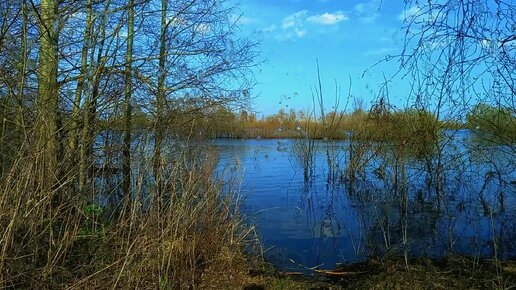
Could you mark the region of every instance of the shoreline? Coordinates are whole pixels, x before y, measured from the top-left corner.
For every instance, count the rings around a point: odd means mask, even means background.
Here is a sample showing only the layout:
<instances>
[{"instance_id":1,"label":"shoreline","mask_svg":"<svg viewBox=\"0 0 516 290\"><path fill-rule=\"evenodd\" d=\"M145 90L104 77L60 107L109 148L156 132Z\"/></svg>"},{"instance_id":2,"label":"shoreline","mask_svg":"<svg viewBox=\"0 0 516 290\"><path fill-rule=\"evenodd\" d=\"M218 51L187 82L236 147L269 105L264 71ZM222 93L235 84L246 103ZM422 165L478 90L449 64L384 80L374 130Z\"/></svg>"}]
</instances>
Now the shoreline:
<instances>
[{"instance_id":1,"label":"shoreline","mask_svg":"<svg viewBox=\"0 0 516 290\"><path fill-rule=\"evenodd\" d=\"M403 257L396 257L371 258L363 262L340 266L334 270L321 270L313 269L312 274L304 274L296 272L282 272L273 270L249 271L248 277L240 289L370 289L507 289L516 284L516 259L501 261L491 258L479 258L456 255L451 255L441 259L421 258L409 258L408 267L406 265Z\"/></svg>"}]
</instances>

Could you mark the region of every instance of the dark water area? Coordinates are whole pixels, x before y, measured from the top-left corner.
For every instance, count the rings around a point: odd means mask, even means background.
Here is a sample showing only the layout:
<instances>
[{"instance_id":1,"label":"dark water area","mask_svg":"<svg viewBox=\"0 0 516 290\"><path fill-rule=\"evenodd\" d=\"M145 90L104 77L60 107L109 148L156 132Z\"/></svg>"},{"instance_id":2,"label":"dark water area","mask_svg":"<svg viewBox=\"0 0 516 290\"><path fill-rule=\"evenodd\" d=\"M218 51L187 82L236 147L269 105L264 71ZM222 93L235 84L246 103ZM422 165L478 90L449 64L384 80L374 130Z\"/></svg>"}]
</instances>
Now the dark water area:
<instances>
[{"instance_id":1,"label":"dark water area","mask_svg":"<svg viewBox=\"0 0 516 290\"><path fill-rule=\"evenodd\" d=\"M435 165L435 161L408 159L406 165L406 190L408 197L405 225L403 225L399 194L393 188L393 170L386 169L380 174L377 170L386 162L385 157L371 156L362 174L353 182L345 178L346 167L349 160L349 141L332 142L315 141L314 176L306 182L294 149L296 140L216 140L212 142L220 152L219 171L233 168L243 176L241 187L244 197L241 208L250 223L255 224L262 240L262 244L267 260L282 270L295 270L317 266L324 269L334 268L337 264L362 261L371 255L402 254L405 250L412 256L440 257L452 253L494 258L495 252L499 259L510 259L516 257L516 197L514 147L505 148L475 143L467 131L453 131L450 135L442 155L443 165L442 194L436 197L431 174L424 170ZM335 163L331 171L328 165L328 149Z\"/></svg>"}]
</instances>

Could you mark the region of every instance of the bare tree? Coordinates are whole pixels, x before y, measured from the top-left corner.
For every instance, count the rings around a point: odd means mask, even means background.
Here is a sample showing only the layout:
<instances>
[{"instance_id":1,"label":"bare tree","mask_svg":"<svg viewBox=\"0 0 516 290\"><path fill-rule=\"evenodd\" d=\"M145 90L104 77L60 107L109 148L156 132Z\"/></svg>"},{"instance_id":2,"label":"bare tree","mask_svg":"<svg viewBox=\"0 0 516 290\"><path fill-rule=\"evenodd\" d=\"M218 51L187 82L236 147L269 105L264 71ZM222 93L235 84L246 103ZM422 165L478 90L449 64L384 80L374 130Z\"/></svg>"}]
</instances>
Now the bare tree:
<instances>
[{"instance_id":1,"label":"bare tree","mask_svg":"<svg viewBox=\"0 0 516 290\"><path fill-rule=\"evenodd\" d=\"M484 1L462 0L457 1L405 1L407 10L405 21L405 40L404 49L399 58L401 62L401 72L411 75L412 82L411 100L415 107L431 109L437 117L435 128L439 127L441 121L446 120L464 124L466 115L479 101L515 110L515 90L514 83L516 67L515 24L516 8L511 2L483 0ZM435 191L438 198L442 193L442 179L447 161L443 155L444 147L450 142L441 138L440 142L436 142L437 162L435 169ZM435 140L440 139L438 135Z\"/></svg>"}]
</instances>

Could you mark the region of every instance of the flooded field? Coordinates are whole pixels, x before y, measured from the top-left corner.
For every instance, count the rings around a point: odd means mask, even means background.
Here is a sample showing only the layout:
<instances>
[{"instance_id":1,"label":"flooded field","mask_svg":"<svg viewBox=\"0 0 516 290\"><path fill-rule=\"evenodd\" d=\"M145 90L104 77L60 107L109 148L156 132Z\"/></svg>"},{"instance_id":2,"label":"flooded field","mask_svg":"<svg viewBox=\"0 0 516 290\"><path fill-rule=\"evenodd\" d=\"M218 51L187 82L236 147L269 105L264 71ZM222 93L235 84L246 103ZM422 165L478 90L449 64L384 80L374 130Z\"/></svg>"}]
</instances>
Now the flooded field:
<instances>
[{"instance_id":1,"label":"flooded field","mask_svg":"<svg viewBox=\"0 0 516 290\"><path fill-rule=\"evenodd\" d=\"M268 261L283 270L300 270L317 266L328 269L334 268L336 264L363 261L367 256L388 254L399 255L439 257L452 253L505 259L516 256L516 175L513 149L478 144L468 131L453 131L444 148L441 158L443 166L440 193L436 194L434 177L430 172L437 162L432 159L408 156L403 166L388 154L365 154L367 161L352 179L347 171L351 155L349 141L326 142L314 141L313 175L306 180L295 149L302 140L217 140L213 142L220 152L219 170L234 168L243 178L241 188L244 195L242 210L249 222L255 224L261 237L263 250ZM399 167L403 167L404 179L400 179ZM408 200L403 203L404 191Z\"/></svg>"}]
</instances>

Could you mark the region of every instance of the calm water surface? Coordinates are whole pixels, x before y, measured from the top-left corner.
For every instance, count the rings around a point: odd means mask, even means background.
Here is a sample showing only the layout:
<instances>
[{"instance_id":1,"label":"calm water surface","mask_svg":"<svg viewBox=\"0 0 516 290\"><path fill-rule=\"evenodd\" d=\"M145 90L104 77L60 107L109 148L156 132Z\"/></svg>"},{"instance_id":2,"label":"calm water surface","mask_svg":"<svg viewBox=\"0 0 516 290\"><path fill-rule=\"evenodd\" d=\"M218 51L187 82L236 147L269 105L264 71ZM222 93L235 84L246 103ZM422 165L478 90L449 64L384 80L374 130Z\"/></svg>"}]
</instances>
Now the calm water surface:
<instances>
[{"instance_id":1,"label":"calm water surface","mask_svg":"<svg viewBox=\"0 0 516 290\"><path fill-rule=\"evenodd\" d=\"M412 255L441 256L451 252L470 255L494 256L493 236L497 242L497 256L506 259L516 256L516 186L510 182L516 180L512 155L489 155L490 162L485 162L485 152L477 156L459 144L463 137L458 133L457 142L450 142L448 155L444 157L449 168L444 171L446 181L441 210L437 210L435 197L427 182L428 178L423 171L425 164L421 161L408 161L407 166L407 186L409 194L408 227L408 243L402 244L399 203L393 195L391 187L373 171L381 163L380 159L372 160L363 177L354 184L355 191L350 191L350 182L344 179L329 183L326 151L328 144L322 141L316 142L315 174L310 182L305 182L303 172L292 150L294 140L217 140L213 142L220 152L219 169L237 168L243 177L241 187L245 198L242 204L242 211L257 228L261 237L267 259L280 269L289 270L318 266L329 269L333 268L339 263L350 263L360 261L373 254L400 253L406 248ZM343 141L334 144L335 156L340 172L344 172L347 160L347 150L349 143Z\"/></svg>"}]
</instances>

